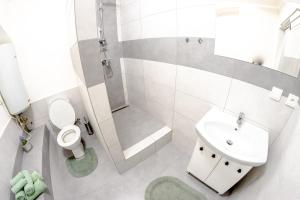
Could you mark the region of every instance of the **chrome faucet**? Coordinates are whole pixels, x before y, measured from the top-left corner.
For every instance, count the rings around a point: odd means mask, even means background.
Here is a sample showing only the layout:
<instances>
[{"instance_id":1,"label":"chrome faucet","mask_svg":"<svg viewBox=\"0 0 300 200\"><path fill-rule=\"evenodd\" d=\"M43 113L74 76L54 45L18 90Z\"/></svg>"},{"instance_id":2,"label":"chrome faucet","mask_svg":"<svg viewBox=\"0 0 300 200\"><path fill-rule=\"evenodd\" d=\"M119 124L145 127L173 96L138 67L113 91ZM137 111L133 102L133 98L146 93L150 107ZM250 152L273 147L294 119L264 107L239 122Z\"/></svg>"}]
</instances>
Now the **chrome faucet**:
<instances>
[{"instance_id":1,"label":"chrome faucet","mask_svg":"<svg viewBox=\"0 0 300 200\"><path fill-rule=\"evenodd\" d=\"M240 112L238 118L236 122L239 128L241 126L244 120L245 116L246 115L242 112Z\"/></svg>"}]
</instances>

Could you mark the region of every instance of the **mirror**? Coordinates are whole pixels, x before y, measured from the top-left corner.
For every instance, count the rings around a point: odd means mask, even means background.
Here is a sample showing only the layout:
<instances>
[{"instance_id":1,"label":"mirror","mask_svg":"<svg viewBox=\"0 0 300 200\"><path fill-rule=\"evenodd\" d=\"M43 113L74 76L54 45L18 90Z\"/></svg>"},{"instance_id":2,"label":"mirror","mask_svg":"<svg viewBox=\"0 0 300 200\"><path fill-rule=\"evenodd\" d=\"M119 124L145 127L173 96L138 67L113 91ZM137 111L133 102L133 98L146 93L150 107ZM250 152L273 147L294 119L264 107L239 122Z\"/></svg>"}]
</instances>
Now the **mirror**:
<instances>
[{"instance_id":1,"label":"mirror","mask_svg":"<svg viewBox=\"0 0 300 200\"><path fill-rule=\"evenodd\" d=\"M217 4L216 11L216 30L215 55L218 55L236 59L274 69L292 76L298 77L300 66L300 4L289 1L273 1L272 5L265 5L263 0L257 4L257 0L252 0L245 3L229 3Z\"/></svg>"}]
</instances>

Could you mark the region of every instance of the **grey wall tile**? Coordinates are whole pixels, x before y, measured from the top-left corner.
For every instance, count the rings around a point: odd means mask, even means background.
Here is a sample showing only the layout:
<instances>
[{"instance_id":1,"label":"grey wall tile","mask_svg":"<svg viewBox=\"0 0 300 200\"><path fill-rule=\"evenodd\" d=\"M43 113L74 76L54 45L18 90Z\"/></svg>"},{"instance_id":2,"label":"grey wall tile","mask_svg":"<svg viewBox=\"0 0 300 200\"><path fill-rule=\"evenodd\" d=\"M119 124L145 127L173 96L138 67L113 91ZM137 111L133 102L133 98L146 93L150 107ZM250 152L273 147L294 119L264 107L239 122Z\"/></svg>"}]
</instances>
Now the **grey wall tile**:
<instances>
[{"instance_id":1,"label":"grey wall tile","mask_svg":"<svg viewBox=\"0 0 300 200\"><path fill-rule=\"evenodd\" d=\"M128 41L124 41L123 44L123 56L129 58L145 59L150 60L165 62L174 64L176 60L177 53L176 48L177 50L177 42L176 38L154 38L152 39L134 40Z\"/></svg>"},{"instance_id":2,"label":"grey wall tile","mask_svg":"<svg viewBox=\"0 0 300 200\"><path fill-rule=\"evenodd\" d=\"M114 76L111 78L106 80L106 84L108 96L111 108L114 109L114 108L118 108L125 105L125 101L124 90L122 82L122 74L120 73L114 73Z\"/></svg>"},{"instance_id":3,"label":"grey wall tile","mask_svg":"<svg viewBox=\"0 0 300 200\"><path fill-rule=\"evenodd\" d=\"M100 50L99 46L98 39L90 39L88 40L83 40L78 42L79 49L82 67L86 82L87 87L90 87L104 82L104 76L102 67L101 63Z\"/></svg>"},{"instance_id":4,"label":"grey wall tile","mask_svg":"<svg viewBox=\"0 0 300 200\"><path fill-rule=\"evenodd\" d=\"M174 64L187 66L223 75L250 83L269 90L274 86L284 89L284 95L287 96L289 92L300 96L300 77L296 78L278 71L234 59L214 55L214 39L208 38L202 38L202 43L197 42L199 38L192 37L187 44L186 38L158 38L124 41L123 44L123 56L127 58L131 58L144 59L169 63Z\"/></svg>"},{"instance_id":5,"label":"grey wall tile","mask_svg":"<svg viewBox=\"0 0 300 200\"><path fill-rule=\"evenodd\" d=\"M103 8L103 18L104 36L107 43L106 47L101 49L101 59L109 59L111 62L111 66L113 73L113 77L109 78L106 74L106 68L103 69L104 73L107 90L108 95L111 108L113 110L125 105L126 104L124 92L124 88L121 76L120 58L122 57L122 43L118 42L117 20L116 9L116 4L115 0L107 0L102 2ZM98 27L101 27L101 22L100 11L101 10L97 9L97 21ZM98 8L100 5L100 1L96 1Z\"/></svg>"}]
</instances>

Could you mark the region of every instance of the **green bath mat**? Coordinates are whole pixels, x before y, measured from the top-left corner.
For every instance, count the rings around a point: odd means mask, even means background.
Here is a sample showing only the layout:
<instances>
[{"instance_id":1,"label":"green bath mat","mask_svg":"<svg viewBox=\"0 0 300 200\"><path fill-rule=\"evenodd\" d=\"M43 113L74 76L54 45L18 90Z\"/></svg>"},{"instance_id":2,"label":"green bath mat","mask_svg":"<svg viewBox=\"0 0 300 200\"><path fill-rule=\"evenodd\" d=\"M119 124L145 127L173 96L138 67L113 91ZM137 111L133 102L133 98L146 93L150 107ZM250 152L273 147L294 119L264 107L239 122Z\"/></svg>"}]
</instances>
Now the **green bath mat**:
<instances>
[{"instance_id":1,"label":"green bath mat","mask_svg":"<svg viewBox=\"0 0 300 200\"><path fill-rule=\"evenodd\" d=\"M183 182L178 179L174 177L162 177L155 180L147 187L145 195L145 200L206 200L206 197Z\"/></svg>"},{"instance_id":2,"label":"green bath mat","mask_svg":"<svg viewBox=\"0 0 300 200\"><path fill-rule=\"evenodd\" d=\"M88 148L85 150L85 154L83 158L79 160L76 160L74 156L71 157L66 160L66 163L68 170L72 176L77 177L83 177L88 175L93 172L96 168L98 164L98 161L97 156L93 148Z\"/></svg>"}]
</instances>

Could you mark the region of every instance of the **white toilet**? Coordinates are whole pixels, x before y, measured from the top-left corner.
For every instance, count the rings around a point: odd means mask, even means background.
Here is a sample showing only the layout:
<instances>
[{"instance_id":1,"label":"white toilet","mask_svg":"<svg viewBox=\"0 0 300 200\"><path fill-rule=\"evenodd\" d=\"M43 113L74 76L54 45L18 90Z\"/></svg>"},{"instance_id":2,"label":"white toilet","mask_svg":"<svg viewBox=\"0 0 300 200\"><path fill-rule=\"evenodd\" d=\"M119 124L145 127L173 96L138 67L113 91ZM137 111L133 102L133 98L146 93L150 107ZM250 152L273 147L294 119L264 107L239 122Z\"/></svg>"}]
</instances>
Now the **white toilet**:
<instances>
[{"instance_id":1,"label":"white toilet","mask_svg":"<svg viewBox=\"0 0 300 200\"><path fill-rule=\"evenodd\" d=\"M81 132L78 126L74 125L76 119L75 114L75 112L72 106L67 98L56 98L49 102L49 117L53 125L57 127L60 131L57 137L57 142L61 147L72 151L76 159L82 158L85 154L82 142L81 141Z\"/></svg>"}]
</instances>

